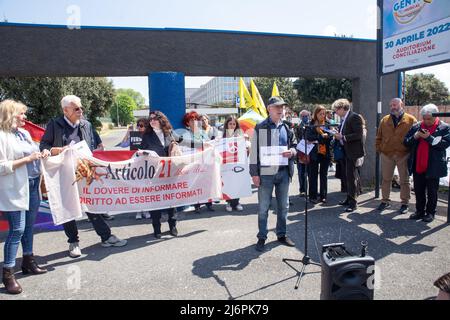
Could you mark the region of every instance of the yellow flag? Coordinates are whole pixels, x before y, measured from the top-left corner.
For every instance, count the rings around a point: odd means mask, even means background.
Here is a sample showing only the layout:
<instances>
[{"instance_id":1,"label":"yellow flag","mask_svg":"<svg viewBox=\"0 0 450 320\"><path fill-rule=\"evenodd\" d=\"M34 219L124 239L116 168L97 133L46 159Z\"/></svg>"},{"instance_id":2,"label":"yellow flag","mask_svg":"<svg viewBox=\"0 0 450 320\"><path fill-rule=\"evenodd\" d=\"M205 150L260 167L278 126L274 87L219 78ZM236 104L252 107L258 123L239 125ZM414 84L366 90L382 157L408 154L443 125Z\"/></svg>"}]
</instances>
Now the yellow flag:
<instances>
[{"instance_id":1,"label":"yellow flag","mask_svg":"<svg viewBox=\"0 0 450 320\"><path fill-rule=\"evenodd\" d=\"M262 98L253 80L253 78L250 83L251 87L252 97L255 104L255 111L256 111L262 115L263 117L267 117L268 116L266 108Z\"/></svg>"},{"instance_id":2,"label":"yellow flag","mask_svg":"<svg viewBox=\"0 0 450 320\"><path fill-rule=\"evenodd\" d=\"M254 102L241 76L239 83L239 97L240 101L239 102L239 107L245 109L249 108L253 106L254 106Z\"/></svg>"},{"instance_id":3,"label":"yellow flag","mask_svg":"<svg viewBox=\"0 0 450 320\"><path fill-rule=\"evenodd\" d=\"M278 88L276 84L276 82L273 83L272 95L271 95L272 97L276 96L280 96L280 94Z\"/></svg>"}]
</instances>

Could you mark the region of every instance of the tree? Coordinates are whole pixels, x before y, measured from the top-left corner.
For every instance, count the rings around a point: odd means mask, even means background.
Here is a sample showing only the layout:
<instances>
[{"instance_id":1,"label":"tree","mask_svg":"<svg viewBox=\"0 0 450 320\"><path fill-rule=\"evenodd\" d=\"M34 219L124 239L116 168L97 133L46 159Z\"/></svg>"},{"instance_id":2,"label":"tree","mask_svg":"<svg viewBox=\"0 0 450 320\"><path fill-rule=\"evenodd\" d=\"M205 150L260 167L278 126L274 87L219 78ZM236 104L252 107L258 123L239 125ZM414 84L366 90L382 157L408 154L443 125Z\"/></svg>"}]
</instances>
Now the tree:
<instances>
[{"instance_id":1,"label":"tree","mask_svg":"<svg viewBox=\"0 0 450 320\"><path fill-rule=\"evenodd\" d=\"M146 108L145 103L145 99L143 95L141 93L130 88L127 89L121 88L117 89L116 90L116 95L122 94L126 94L132 98L134 100L137 107L137 109L142 109Z\"/></svg>"},{"instance_id":2,"label":"tree","mask_svg":"<svg viewBox=\"0 0 450 320\"><path fill-rule=\"evenodd\" d=\"M294 89L293 83L289 78L277 77L269 78L263 77L259 77L254 79L255 84L257 87L267 107L267 103L272 94L273 83L276 82L280 94L283 99L291 108L295 108L299 106L299 102L298 99L297 94Z\"/></svg>"},{"instance_id":3,"label":"tree","mask_svg":"<svg viewBox=\"0 0 450 320\"><path fill-rule=\"evenodd\" d=\"M330 104L336 100L342 98L352 99L352 85L351 80L345 79L338 79L316 78L313 79L299 78L293 84L298 93L298 97L302 103L311 104Z\"/></svg>"},{"instance_id":4,"label":"tree","mask_svg":"<svg viewBox=\"0 0 450 320\"><path fill-rule=\"evenodd\" d=\"M69 78L69 85L70 91L66 94L74 94L81 98L82 104L84 108L85 117L96 127L101 126L101 122L96 119L106 114L114 102L115 94L112 82L106 78L96 78L91 77L87 78Z\"/></svg>"},{"instance_id":5,"label":"tree","mask_svg":"<svg viewBox=\"0 0 450 320\"><path fill-rule=\"evenodd\" d=\"M22 78L10 77L8 78L0 78L0 100L8 98L21 101L29 107L28 118L32 121L38 124L42 124L46 123L52 118L61 114L61 110L60 101L63 96L71 94L79 96L84 109L84 114L87 119L92 122L95 127L100 124L96 118L104 115L113 103L114 99L114 91L112 82L105 78L89 77L80 77L76 78L66 77L42 77Z\"/></svg>"},{"instance_id":6,"label":"tree","mask_svg":"<svg viewBox=\"0 0 450 320\"><path fill-rule=\"evenodd\" d=\"M127 125L134 120L133 112L136 108L136 104L134 100L130 96L126 94L117 95L113 104L110 110L110 116L113 122L118 126L118 121L122 126Z\"/></svg>"},{"instance_id":7,"label":"tree","mask_svg":"<svg viewBox=\"0 0 450 320\"><path fill-rule=\"evenodd\" d=\"M450 103L449 91L445 84L439 80L432 74L426 74L420 73L418 74L410 75L406 75L406 97L405 102L407 106L422 106L425 104L432 103L438 105L442 105Z\"/></svg>"}]
</instances>

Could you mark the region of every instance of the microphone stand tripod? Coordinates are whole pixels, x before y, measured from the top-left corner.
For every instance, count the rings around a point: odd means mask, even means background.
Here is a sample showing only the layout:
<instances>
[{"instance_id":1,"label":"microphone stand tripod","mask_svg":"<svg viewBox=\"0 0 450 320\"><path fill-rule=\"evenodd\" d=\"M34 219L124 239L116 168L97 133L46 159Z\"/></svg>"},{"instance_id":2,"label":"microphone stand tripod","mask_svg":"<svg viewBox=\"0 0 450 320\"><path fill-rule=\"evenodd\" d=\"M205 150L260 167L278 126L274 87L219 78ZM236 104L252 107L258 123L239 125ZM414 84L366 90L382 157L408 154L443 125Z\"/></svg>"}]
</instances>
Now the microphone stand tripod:
<instances>
[{"instance_id":1,"label":"microphone stand tripod","mask_svg":"<svg viewBox=\"0 0 450 320\"><path fill-rule=\"evenodd\" d=\"M304 236L305 234L304 247L304 255L301 260L295 259L283 258L282 261L287 264L292 268L297 271L298 276L295 288L297 290L305 273L305 270L308 265L312 265L321 266L321 264L317 262L312 261L308 253L308 170L309 164L305 163L306 176L305 177L305 205L304 209L305 215L305 229ZM302 123L301 125L303 129L302 137L305 142L305 146L304 151L305 155L307 155L307 151L306 128L308 127L313 128L326 126L325 127L339 126L337 125L326 124L324 125L305 125ZM299 271L288 264L287 262L298 262L303 265L301 271Z\"/></svg>"}]
</instances>

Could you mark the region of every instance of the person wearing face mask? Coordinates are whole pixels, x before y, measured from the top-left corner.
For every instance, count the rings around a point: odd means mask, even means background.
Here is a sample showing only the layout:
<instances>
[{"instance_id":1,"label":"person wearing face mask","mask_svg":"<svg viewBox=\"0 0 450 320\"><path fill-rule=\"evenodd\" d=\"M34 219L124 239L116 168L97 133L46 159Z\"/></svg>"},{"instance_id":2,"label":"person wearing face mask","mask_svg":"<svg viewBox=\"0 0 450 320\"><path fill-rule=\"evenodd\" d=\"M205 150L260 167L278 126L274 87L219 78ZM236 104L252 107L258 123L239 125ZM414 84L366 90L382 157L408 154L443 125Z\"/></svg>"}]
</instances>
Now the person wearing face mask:
<instances>
[{"instance_id":1,"label":"person wearing face mask","mask_svg":"<svg viewBox=\"0 0 450 320\"><path fill-rule=\"evenodd\" d=\"M300 113L301 123L302 124L298 125L295 131L297 141L301 141L302 140L304 136L305 126L309 125L310 121L310 112L307 110L302 110ZM300 197L304 197L306 192L306 165L302 163L299 161L297 161L297 167L299 182L299 191Z\"/></svg>"},{"instance_id":2,"label":"person wearing face mask","mask_svg":"<svg viewBox=\"0 0 450 320\"><path fill-rule=\"evenodd\" d=\"M409 163L409 172L413 174L415 196L416 198L416 212L410 216L410 219L416 220L421 219L425 222L432 222L436 213L439 185L439 179L446 176L448 172L446 157L446 150L450 145L450 126L432 114L440 112L436 105L432 104L428 104L423 107L420 112L423 120L414 125L405 136L404 145L411 150L411 155Z\"/></svg>"},{"instance_id":3,"label":"person wearing face mask","mask_svg":"<svg viewBox=\"0 0 450 320\"><path fill-rule=\"evenodd\" d=\"M398 170L400 179L400 190L401 206L397 213L402 214L407 213L410 196L410 186L408 169L409 149L403 143L404 138L413 125L417 122L415 117L404 112L403 105L403 101L399 98L395 98L390 101L390 114L383 117L379 125L377 133L375 146L376 152L380 154L382 173L382 200L377 210L382 211L390 207L390 195L395 166Z\"/></svg>"},{"instance_id":4,"label":"person wearing face mask","mask_svg":"<svg viewBox=\"0 0 450 320\"><path fill-rule=\"evenodd\" d=\"M0 105L0 211L4 212L7 218L9 226L9 232L4 245L4 257L2 281L8 293L13 294L18 294L22 292L22 288L14 276L15 261L20 242L22 245L23 253L22 270L24 275L29 273L35 275L48 272L36 264L33 253L33 227L40 203L39 193L40 177L40 160L49 156L50 152L46 149L41 153L32 140L29 133L22 128L25 124L27 106L12 100L4 100Z\"/></svg>"}]
</instances>

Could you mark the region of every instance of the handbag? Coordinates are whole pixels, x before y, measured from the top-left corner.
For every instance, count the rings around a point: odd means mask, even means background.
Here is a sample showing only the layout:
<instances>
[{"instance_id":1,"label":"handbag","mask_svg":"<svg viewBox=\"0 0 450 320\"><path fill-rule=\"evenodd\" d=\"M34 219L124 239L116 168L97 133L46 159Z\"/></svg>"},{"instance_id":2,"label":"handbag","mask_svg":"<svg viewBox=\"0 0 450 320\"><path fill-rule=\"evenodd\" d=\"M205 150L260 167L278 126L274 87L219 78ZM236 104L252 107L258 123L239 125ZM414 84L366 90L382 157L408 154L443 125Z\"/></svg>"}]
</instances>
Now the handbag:
<instances>
[{"instance_id":1,"label":"handbag","mask_svg":"<svg viewBox=\"0 0 450 320\"><path fill-rule=\"evenodd\" d=\"M298 159L298 162L302 164L309 164L310 162L310 156L305 154L304 152L298 151L297 155Z\"/></svg>"},{"instance_id":2,"label":"handbag","mask_svg":"<svg viewBox=\"0 0 450 320\"><path fill-rule=\"evenodd\" d=\"M333 157L334 161L338 161L344 159L344 149L342 145L337 141L335 139L335 142L333 146Z\"/></svg>"}]
</instances>

